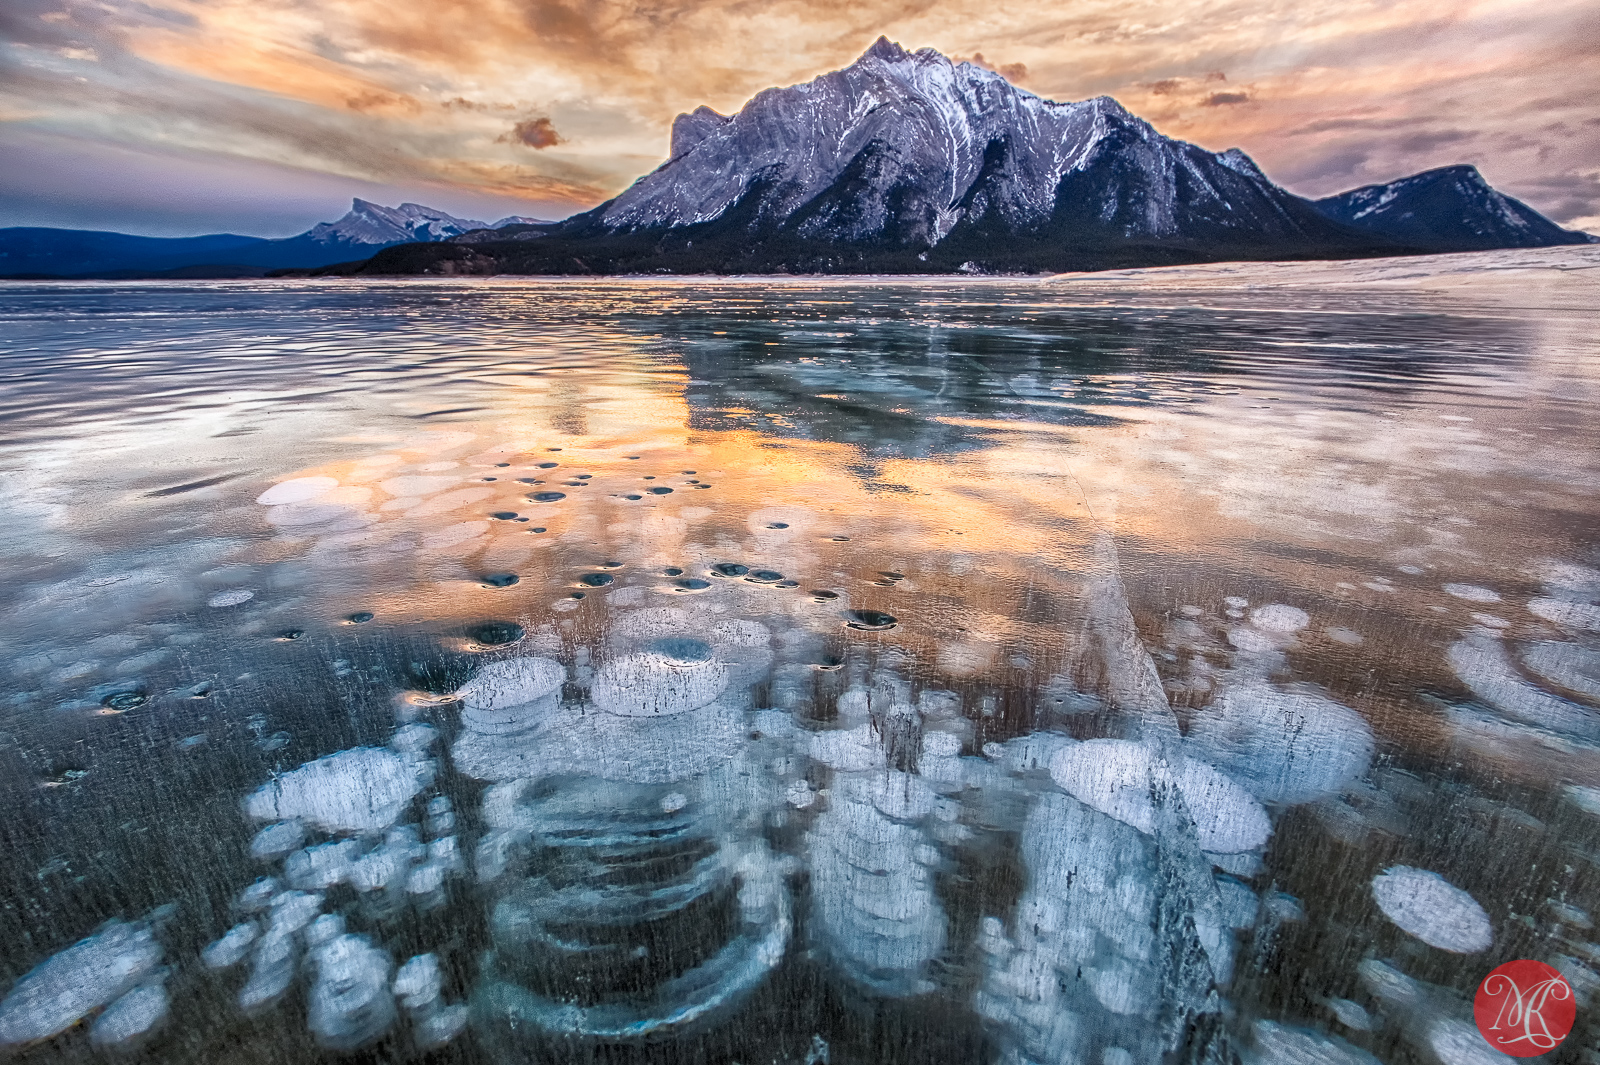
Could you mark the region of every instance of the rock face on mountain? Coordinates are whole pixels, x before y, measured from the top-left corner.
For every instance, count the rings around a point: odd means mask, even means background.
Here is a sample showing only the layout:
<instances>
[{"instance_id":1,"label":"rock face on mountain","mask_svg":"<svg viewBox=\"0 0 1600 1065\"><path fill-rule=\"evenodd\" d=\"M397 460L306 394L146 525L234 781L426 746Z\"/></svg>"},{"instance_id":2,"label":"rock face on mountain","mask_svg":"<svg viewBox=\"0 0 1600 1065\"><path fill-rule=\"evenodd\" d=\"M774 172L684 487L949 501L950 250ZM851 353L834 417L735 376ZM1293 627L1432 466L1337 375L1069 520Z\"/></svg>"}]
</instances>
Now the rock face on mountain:
<instances>
[{"instance_id":1,"label":"rock face on mountain","mask_svg":"<svg viewBox=\"0 0 1600 1065\"><path fill-rule=\"evenodd\" d=\"M1443 252L1600 243L1600 238L1562 228L1521 202L1492 188L1472 165L1457 165L1430 170L1389 183L1366 186L1313 202L1317 211L1338 223Z\"/></svg>"},{"instance_id":2,"label":"rock face on mountain","mask_svg":"<svg viewBox=\"0 0 1600 1065\"><path fill-rule=\"evenodd\" d=\"M276 239L224 234L185 238L155 238L104 232L24 227L0 229L0 277L249 277L285 267L311 268L365 259L379 250L403 243L439 241L474 231L493 232L488 223L456 217L419 204L405 203L394 209L356 198L350 211L336 222L322 223L295 237ZM493 226L543 224L542 220L514 215L496 222Z\"/></svg>"}]
</instances>

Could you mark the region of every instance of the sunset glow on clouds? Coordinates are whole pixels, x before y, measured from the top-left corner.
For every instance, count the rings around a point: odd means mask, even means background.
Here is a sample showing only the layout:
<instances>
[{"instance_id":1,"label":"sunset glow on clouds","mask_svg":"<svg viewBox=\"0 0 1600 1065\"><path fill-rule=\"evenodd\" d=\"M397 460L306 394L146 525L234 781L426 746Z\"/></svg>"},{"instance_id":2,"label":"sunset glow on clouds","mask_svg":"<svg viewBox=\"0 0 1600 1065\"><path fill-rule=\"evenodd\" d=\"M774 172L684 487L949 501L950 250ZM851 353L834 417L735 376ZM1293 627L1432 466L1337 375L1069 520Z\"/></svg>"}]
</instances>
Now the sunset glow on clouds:
<instances>
[{"instance_id":1,"label":"sunset glow on clouds","mask_svg":"<svg viewBox=\"0 0 1600 1065\"><path fill-rule=\"evenodd\" d=\"M557 216L596 205L663 161L672 117L703 103L730 113L764 87L800 82L853 61L881 32L911 49L926 46L997 69L1037 94L1062 101L1109 93L1164 132L1215 149L1243 146L1273 178L1304 195L1321 195L1447 163L1474 162L1492 183L1571 227L1600 228L1600 8L1588 1L1438 3L1430 0L1131 0L799 2L795 0L145 0L8 0L0 14L0 156L0 224L91 225L126 217L120 228L169 232L227 228L288 233L341 212L350 194L394 202L404 197L484 218L510 213Z\"/></svg>"}]
</instances>

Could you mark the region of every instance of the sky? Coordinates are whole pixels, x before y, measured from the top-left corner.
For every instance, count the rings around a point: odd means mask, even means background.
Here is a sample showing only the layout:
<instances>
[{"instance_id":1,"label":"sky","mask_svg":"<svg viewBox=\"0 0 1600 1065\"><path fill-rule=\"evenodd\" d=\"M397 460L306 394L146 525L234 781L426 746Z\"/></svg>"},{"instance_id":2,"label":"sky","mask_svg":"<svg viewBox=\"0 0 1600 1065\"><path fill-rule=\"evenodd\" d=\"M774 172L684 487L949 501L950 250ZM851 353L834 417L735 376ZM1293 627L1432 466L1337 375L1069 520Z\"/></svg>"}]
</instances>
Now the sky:
<instances>
[{"instance_id":1,"label":"sky","mask_svg":"<svg viewBox=\"0 0 1600 1065\"><path fill-rule=\"evenodd\" d=\"M1475 163L1492 184L1567 226L1600 231L1600 7L1588 0L944 0L5 0L0 5L0 225L47 225L170 236L227 231L284 237L343 214L353 196L393 205L407 199L490 222L509 213L555 218L597 205L664 161L673 117L703 104L730 114L762 88L798 83L849 64L881 34L911 49L927 47L998 70L1027 90L1060 101L1110 94L1165 133L1217 150L1241 146L1281 185L1315 197L1452 163Z\"/></svg>"}]
</instances>

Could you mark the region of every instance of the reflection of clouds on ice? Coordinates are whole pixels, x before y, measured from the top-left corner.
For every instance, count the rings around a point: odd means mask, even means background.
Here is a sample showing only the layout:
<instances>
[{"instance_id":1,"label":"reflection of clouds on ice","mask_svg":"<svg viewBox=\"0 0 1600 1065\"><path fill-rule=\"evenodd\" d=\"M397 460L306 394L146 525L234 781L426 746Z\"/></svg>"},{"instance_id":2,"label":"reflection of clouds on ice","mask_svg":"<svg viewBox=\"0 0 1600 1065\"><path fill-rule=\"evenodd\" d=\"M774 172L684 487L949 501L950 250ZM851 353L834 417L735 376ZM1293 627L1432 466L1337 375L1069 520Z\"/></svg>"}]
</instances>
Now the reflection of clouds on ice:
<instances>
[{"instance_id":1,"label":"reflection of clouds on ice","mask_svg":"<svg viewBox=\"0 0 1600 1065\"><path fill-rule=\"evenodd\" d=\"M166 993L159 985L162 950L149 923L113 921L94 935L44 961L22 977L0 1003L0 1045L15 1045L41 1040L65 1030L92 1011L111 1003L104 1029L97 1025L96 1043L115 1042L138 1035L153 1025L165 1013Z\"/></svg>"},{"instance_id":2,"label":"reflection of clouds on ice","mask_svg":"<svg viewBox=\"0 0 1600 1065\"><path fill-rule=\"evenodd\" d=\"M1435 947L1455 953L1478 953L1492 944L1490 921L1483 909L1472 897L1437 874L1405 866L1394 866L1373 879L1372 886L1373 895L1384 914L1404 931Z\"/></svg>"}]
</instances>

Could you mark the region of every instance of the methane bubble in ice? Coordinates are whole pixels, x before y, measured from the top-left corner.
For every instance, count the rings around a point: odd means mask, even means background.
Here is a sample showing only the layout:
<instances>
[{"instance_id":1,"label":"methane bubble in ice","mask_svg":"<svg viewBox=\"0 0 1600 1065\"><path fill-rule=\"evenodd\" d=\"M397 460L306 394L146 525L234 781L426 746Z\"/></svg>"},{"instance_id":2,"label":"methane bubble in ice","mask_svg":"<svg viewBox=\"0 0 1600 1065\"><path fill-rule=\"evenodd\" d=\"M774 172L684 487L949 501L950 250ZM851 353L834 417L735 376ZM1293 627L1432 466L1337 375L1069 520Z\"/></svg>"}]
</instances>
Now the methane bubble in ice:
<instances>
[{"instance_id":1,"label":"methane bubble in ice","mask_svg":"<svg viewBox=\"0 0 1600 1065\"><path fill-rule=\"evenodd\" d=\"M207 601L208 606L215 608L229 607L241 604L254 598L255 592L248 589L233 589L214 594Z\"/></svg>"},{"instance_id":2,"label":"methane bubble in ice","mask_svg":"<svg viewBox=\"0 0 1600 1065\"><path fill-rule=\"evenodd\" d=\"M1566 628L1600 631L1600 605L1568 601L1551 598L1536 598L1529 601L1526 609L1540 617Z\"/></svg>"},{"instance_id":3,"label":"methane bubble in ice","mask_svg":"<svg viewBox=\"0 0 1600 1065\"><path fill-rule=\"evenodd\" d=\"M478 624L467 631L470 638L483 646L503 646L520 640L525 634L524 628L515 622L501 621L491 621Z\"/></svg>"},{"instance_id":4,"label":"methane bubble in ice","mask_svg":"<svg viewBox=\"0 0 1600 1065\"><path fill-rule=\"evenodd\" d=\"M64 1030L92 1011L133 989L158 967L163 952L148 925L113 921L98 933L53 956L24 975L0 1003L0 1045L17 1045L47 1038Z\"/></svg>"},{"instance_id":5,"label":"methane bubble in ice","mask_svg":"<svg viewBox=\"0 0 1600 1065\"><path fill-rule=\"evenodd\" d=\"M1148 747L1131 741L1098 738L1057 752L1050 764L1052 780L1079 801L1147 834L1154 832L1157 810L1151 793L1158 774L1175 784L1195 825L1201 849L1222 854L1255 849L1264 843L1272 831L1264 810L1249 793L1209 765L1189 758L1170 767Z\"/></svg>"},{"instance_id":6,"label":"methane bubble in ice","mask_svg":"<svg viewBox=\"0 0 1600 1065\"><path fill-rule=\"evenodd\" d=\"M269 825L259 831L253 840L250 848L252 856L259 859L267 859L280 857L299 848L304 840L304 830L299 822L290 820Z\"/></svg>"},{"instance_id":7,"label":"methane bubble in ice","mask_svg":"<svg viewBox=\"0 0 1600 1065\"><path fill-rule=\"evenodd\" d=\"M1255 1051L1251 1058L1252 1065L1380 1065L1379 1061L1370 1054L1338 1038L1269 1021L1259 1021L1254 1025Z\"/></svg>"},{"instance_id":8,"label":"methane bubble in ice","mask_svg":"<svg viewBox=\"0 0 1600 1065\"><path fill-rule=\"evenodd\" d=\"M1501 596L1490 589L1475 585L1460 583L1448 583L1443 586L1444 591L1453 597L1472 602L1489 603L1501 601Z\"/></svg>"},{"instance_id":9,"label":"methane bubble in ice","mask_svg":"<svg viewBox=\"0 0 1600 1065\"><path fill-rule=\"evenodd\" d=\"M1313 691L1283 691L1262 683L1248 683L1229 689L1209 708L1197 712L1188 739L1200 754L1265 802L1295 804L1335 794L1366 773L1373 754L1373 736L1365 720L1356 712Z\"/></svg>"},{"instance_id":10,"label":"methane bubble in ice","mask_svg":"<svg viewBox=\"0 0 1600 1065\"><path fill-rule=\"evenodd\" d=\"M1550 683L1593 699L1600 700L1600 651L1579 644L1555 641L1538 641L1523 648L1519 656L1528 670Z\"/></svg>"},{"instance_id":11,"label":"methane bubble in ice","mask_svg":"<svg viewBox=\"0 0 1600 1065\"><path fill-rule=\"evenodd\" d=\"M269 506L306 502L338 486L338 482L334 478L322 476L291 479L281 482L268 489L256 498L257 503Z\"/></svg>"},{"instance_id":12,"label":"methane bubble in ice","mask_svg":"<svg viewBox=\"0 0 1600 1065\"><path fill-rule=\"evenodd\" d=\"M335 1049L352 1049L377 1039L393 1024L396 1016L394 1000L388 985L392 961L387 954L373 946L364 936L345 934L336 937L315 949L312 954L317 976L309 996L308 1024L320 1045Z\"/></svg>"},{"instance_id":13,"label":"methane bubble in ice","mask_svg":"<svg viewBox=\"0 0 1600 1065\"><path fill-rule=\"evenodd\" d=\"M1306 628L1310 622L1310 616L1303 609L1283 604L1272 604L1255 609L1250 614L1250 621L1256 628L1276 633L1291 634Z\"/></svg>"},{"instance_id":14,"label":"methane bubble in ice","mask_svg":"<svg viewBox=\"0 0 1600 1065\"><path fill-rule=\"evenodd\" d=\"M226 968L236 964L243 959L260 934L260 928L253 922L245 922L235 926L217 940L210 944L201 951L201 961L208 968L217 969Z\"/></svg>"},{"instance_id":15,"label":"methane bubble in ice","mask_svg":"<svg viewBox=\"0 0 1600 1065\"><path fill-rule=\"evenodd\" d=\"M144 984L129 991L117 999L100 1014L90 1029L90 1042L97 1046L109 1046L126 1043L154 1028L169 1013L170 1001L167 991L160 982Z\"/></svg>"},{"instance_id":16,"label":"methane bubble in ice","mask_svg":"<svg viewBox=\"0 0 1600 1065\"><path fill-rule=\"evenodd\" d=\"M648 717L674 715L708 705L728 687L729 667L713 659L710 645L687 636L656 640L644 650L608 662L597 671L590 695L596 706L611 713L628 717Z\"/></svg>"},{"instance_id":17,"label":"methane bubble in ice","mask_svg":"<svg viewBox=\"0 0 1600 1065\"><path fill-rule=\"evenodd\" d=\"M1508 716L1587 739L1600 739L1600 713L1573 701L1546 691L1525 679L1507 654L1504 641L1497 636L1480 629L1452 645L1446 653L1447 660L1458 676L1478 698Z\"/></svg>"},{"instance_id":18,"label":"methane bubble in ice","mask_svg":"<svg viewBox=\"0 0 1600 1065\"><path fill-rule=\"evenodd\" d=\"M1472 896L1451 884L1438 874L1406 866L1393 866L1373 879L1373 894L1382 912L1403 930L1434 947L1454 953L1476 953L1487 949L1493 940L1489 918Z\"/></svg>"},{"instance_id":19,"label":"methane bubble in ice","mask_svg":"<svg viewBox=\"0 0 1600 1065\"><path fill-rule=\"evenodd\" d=\"M344 751L312 761L258 789L245 800L245 812L256 820L297 819L331 832L379 832L395 822L412 799L421 791L426 779L426 769L386 749L365 747Z\"/></svg>"}]
</instances>

